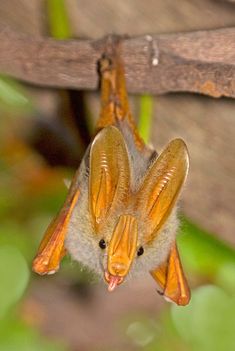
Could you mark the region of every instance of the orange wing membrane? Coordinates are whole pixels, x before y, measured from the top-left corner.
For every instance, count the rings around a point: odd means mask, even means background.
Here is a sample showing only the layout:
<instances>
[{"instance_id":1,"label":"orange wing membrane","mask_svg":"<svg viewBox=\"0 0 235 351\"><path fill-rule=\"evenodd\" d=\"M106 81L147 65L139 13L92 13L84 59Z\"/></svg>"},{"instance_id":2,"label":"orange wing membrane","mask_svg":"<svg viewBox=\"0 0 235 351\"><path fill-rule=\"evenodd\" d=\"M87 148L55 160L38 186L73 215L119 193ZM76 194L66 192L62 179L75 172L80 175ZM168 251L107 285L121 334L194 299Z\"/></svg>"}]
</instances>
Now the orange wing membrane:
<instances>
[{"instance_id":1,"label":"orange wing membrane","mask_svg":"<svg viewBox=\"0 0 235 351\"><path fill-rule=\"evenodd\" d=\"M78 189L72 196L68 197L58 216L52 221L47 230L44 236L39 248L36 256L33 262L33 271L41 275L48 274L52 274L56 272L59 268L60 262L64 256L66 252L64 245L64 241L66 236L67 231L68 223L71 217L72 212L78 200L80 191Z\"/></svg>"},{"instance_id":2,"label":"orange wing membrane","mask_svg":"<svg viewBox=\"0 0 235 351\"><path fill-rule=\"evenodd\" d=\"M178 251L176 244L174 244L170 252L167 262L160 267L155 270L149 272L163 290L163 294L166 299L171 301L179 305L183 306L188 304L190 300L190 290L187 283L183 270L180 259Z\"/></svg>"}]
</instances>

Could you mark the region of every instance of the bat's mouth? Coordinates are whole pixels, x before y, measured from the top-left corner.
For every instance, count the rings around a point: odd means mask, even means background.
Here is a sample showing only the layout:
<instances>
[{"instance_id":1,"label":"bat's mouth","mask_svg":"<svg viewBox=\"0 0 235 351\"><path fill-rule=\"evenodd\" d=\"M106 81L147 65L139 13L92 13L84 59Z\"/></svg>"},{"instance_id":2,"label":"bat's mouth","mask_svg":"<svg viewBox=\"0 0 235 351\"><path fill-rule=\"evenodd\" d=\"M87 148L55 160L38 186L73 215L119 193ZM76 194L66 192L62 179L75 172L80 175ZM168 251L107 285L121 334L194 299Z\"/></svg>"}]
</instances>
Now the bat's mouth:
<instances>
[{"instance_id":1,"label":"bat's mouth","mask_svg":"<svg viewBox=\"0 0 235 351\"><path fill-rule=\"evenodd\" d=\"M119 285L123 282L124 278L124 277L116 275L113 275L111 274L107 271L105 271L104 276L106 283L107 281L108 287L108 291L111 292Z\"/></svg>"}]
</instances>

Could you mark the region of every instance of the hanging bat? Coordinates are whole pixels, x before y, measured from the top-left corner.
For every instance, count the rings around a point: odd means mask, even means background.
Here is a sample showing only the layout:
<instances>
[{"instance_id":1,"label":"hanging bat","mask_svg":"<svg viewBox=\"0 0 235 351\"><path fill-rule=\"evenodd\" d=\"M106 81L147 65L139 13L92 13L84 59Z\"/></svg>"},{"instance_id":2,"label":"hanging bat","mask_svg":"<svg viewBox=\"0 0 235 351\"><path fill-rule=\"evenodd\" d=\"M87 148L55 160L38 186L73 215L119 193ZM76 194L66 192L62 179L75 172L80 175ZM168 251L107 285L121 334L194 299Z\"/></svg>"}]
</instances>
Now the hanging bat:
<instances>
[{"instance_id":1,"label":"hanging bat","mask_svg":"<svg viewBox=\"0 0 235 351\"><path fill-rule=\"evenodd\" d=\"M102 276L108 285L108 290L112 291L130 276L134 276L148 271L161 288L161 294L167 299L179 305L187 305L190 299L190 291L181 264L176 244L176 234L178 226L177 208L176 203L188 172L189 160L187 148L183 140L179 139L172 140L159 155L142 141L129 109L123 67L118 48L114 48L100 60L101 92L101 111L97 126L96 135L87 150L71 184L65 203L57 216L48 227L33 263L33 270L39 274L54 274L59 268L60 262L67 251L73 259L80 262Z\"/></svg>"}]
</instances>

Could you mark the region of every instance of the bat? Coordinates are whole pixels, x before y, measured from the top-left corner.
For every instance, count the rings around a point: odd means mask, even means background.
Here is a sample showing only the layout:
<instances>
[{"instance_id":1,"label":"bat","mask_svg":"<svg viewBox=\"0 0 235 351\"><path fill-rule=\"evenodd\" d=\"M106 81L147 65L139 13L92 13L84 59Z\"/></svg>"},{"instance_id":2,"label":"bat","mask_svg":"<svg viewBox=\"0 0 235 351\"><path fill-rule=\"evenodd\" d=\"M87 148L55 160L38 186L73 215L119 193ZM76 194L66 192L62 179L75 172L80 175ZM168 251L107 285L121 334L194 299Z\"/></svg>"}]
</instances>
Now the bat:
<instances>
[{"instance_id":1,"label":"bat","mask_svg":"<svg viewBox=\"0 0 235 351\"><path fill-rule=\"evenodd\" d=\"M80 262L102 276L108 286L108 290L112 291L126 280L148 271L160 287L161 293L166 299L179 305L187 305L190 300L190 291L182 267L176 243L176 234L179 223L177 212L177 201L188 173L189 159L187 148L182 139L173 139L160 154L144 143L139 134L129 108L125 83L124 68L121 58L119 46L112 46L100 60L101 98L101 111L97 124L96 133L83 158L70 186L66 200L59 213L49 226L43 238L33 263L33 271L39 274L54 274L59 268L60 262L65 254L69 253L73 259Z\"/></svg>"}]
</instances>

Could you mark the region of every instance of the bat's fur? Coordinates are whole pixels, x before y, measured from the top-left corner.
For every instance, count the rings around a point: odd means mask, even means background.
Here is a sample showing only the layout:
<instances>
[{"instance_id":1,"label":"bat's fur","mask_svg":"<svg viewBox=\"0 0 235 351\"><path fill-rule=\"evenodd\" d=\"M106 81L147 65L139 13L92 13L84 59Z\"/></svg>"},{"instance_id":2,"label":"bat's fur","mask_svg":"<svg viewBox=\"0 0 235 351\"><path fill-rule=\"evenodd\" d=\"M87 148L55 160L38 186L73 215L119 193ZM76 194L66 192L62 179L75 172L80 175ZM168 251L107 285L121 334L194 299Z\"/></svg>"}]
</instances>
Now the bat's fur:
<instances>
[{"instance_id":1,"label":"bat's fur","mask_svg":"<svg viewBox=\"0 0 235 351\"><path fill-rule=\"evenodd\" d=\"M111 215L100 234L95 233L88 203L89 193L89 166L90 146L80 166L79 175L77 182L81 193L79 200L74 209L68 229L65 245L74 260L77 260L97 273L103 276L104 270L107 269L107 255L108 245L118 219L121 214L130 214L136 217L138 225L138 248L143 245L144 253L141 257L136 256L132 265L129 275L130 276L145 272L157 267L166 260L175 237L178 226L177 212L175 207L163 227L157 235L156 239L146 244L144 242L145 233L149 223L143 223L140 219L139 212L121 203L116 210ZM136 147L133 138L132 133L124 123L119 122L116 126L121 132L124 138L128 154L131 173L131 191L135 193L138 189L145 174L153 160L158 155L154 150L148 149L144 156ZM106 241L107 247L103 251L99 246L99 242L102 238Z\"/></svg>"}]
</instances>

